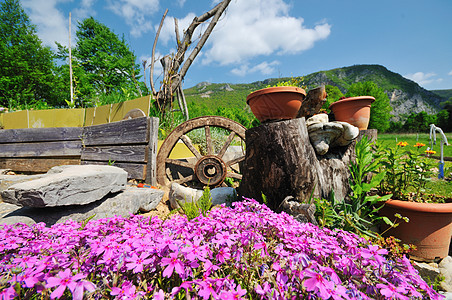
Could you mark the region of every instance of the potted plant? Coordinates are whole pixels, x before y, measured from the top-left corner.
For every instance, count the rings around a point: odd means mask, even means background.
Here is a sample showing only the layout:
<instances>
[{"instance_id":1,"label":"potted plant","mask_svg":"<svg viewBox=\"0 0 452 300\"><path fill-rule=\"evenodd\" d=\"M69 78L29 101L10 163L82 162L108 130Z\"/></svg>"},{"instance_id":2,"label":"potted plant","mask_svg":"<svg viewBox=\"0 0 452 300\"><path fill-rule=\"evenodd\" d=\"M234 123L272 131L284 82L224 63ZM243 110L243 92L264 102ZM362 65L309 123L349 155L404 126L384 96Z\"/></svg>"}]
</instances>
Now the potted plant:
<instances>
[{"instance_id":1,"label":"potted plant","mask_svg":"<svg viewBox=\"0 0 452 300\"><path fill-rule=\"evenodd\" d=\"M396 237L406 244L412 244L416 246L416 250L412 251L410 255L414 258L430 261L446 257L448 253L452 234L452 199L442 196L428 195L425 190L426 183L434 175L431 171L433 165L423 153L431 154L435 151L423 150L424 144L418 143L411 147L405 142L399 142L395 148L388 148L380 149L379 163L382 171L386 173L378 188L380 195L392 193L391 199L386 201L379 213L392 225L390 221L397 214L409 219L409 222L401 222L396 226L388 229L387 234Z\"/></svg>"},{"instance_id":2,"label":"potted plant","mask_svg":"<svg viewBox=\"0 0 452 300\"><path fill-rule=\"evenodd\" d=\"M371 96L359 96L355 97L342 97L337 101L332 103L329 107L332 111L335 117L336 121L341 121L349 123L359 128L359 130L366 130L368 126L370 118L370 113L371 103L375 101L375 98Z\"/></svg>"},{"instance_id":3,"label":"potted plant","mask_svg":"<svg viewBox=\"0 0 452 300\"><path fill-rule=\"evenodd\" d=\"M274 86L270 86L253 92L247 96L247 103L250 107L252 112L260 122L264 122L274 120L278 120L291 119L295 118L301 106L301 104L306 95L306 90L297 86L301 83L299 79L292 79L285 82L281 82Z\"/></svg>"}]
</instances>

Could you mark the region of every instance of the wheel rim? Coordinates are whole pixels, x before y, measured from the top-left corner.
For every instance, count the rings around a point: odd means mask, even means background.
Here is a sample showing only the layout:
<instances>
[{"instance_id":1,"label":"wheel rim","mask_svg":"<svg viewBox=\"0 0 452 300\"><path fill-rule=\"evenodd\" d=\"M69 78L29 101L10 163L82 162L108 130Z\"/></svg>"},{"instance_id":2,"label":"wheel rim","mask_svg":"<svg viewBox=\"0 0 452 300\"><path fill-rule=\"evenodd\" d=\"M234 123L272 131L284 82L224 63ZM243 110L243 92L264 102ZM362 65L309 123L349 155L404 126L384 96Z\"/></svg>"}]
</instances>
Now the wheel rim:
<instances>
[{"instance_id":1,"label":"wheel rim","mask_svg":"<svg viewBox=\"0 0 452 300\"><path fill-rule=\"evenodd\" d=\"M167 186L174 182L182 184L196 183L204 185L217 186L222 185L226 177L231 177L237 179L241 179L241 175L233 171L232 166L245 160L244 154L238 157L225 161L224 158L226 151L235 138L240 138L244 144L246 127L236 122L226 118L217 116L203 116L186 121L175 128L167 137L161 146L157 156L157 181L160 185ZM198 128L204 128L206 144L206 151L205 155L201 154L196 148L186 134ZM216 127L225 129L230 132L225 142L217 153L215 153L211 135L211 127ZM178 141L182 141L194 156L194 158L186 159L175 159L169 158L172 151ZM182 168L188 174L174 173L176 168Z\"/></svg>"}]
</instances>

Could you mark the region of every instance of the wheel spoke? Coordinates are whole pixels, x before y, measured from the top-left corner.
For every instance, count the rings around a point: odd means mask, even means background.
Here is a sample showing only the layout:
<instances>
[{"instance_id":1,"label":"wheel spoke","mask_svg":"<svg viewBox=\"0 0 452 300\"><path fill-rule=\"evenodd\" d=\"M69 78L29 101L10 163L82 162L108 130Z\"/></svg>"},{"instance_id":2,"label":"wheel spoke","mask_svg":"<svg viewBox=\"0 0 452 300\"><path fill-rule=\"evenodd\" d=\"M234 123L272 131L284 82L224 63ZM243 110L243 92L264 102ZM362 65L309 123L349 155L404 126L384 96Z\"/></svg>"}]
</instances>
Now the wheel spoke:
<instances>
[{"instance_id":1,"label":"wheel spoke","mask_svg":"<svg viewBox=\"0 0 452 300\"><path fill-rule=\"evenodd\" d=\"M194 169L195 165L190 163L190 162L185 161L176 159L172 159L168 158L164 161L167 163L168 163L179 166L186 167L192 169Z\"/></svg>"},{"instance_id":2,"label":"wheel spoke","mask_svg":"<svg viewBox=\"0 0 452 300\"><path fill-rule=\"evenodd\" d=\"M222 148L218 154L218 157L221 158L222 158L225 153L227 149L230 145L232 141L235 136L235 132L233 130L229 135L225 143Z\"/></svg>"},{"instance_id":3,"label":"wheel spoke","mask_svg":"<svg viewBox=\"0 0 452 300\"><path fill-rule=\"evenodd\" d=\"M173 180L173 182L180 184L186 183L193 180L194 179L194 175L188 175L190 176L180 178L176 180Z\"/></svg>"},{"instance_id":4,"label":"wheel spoke","mask_svg":"<svg viewBox=\"0 0 452 300\"><path fill-rule=\"evenodd\" d=\"M211 136L210 126L208 125L207 125L203 128L205 128L206 142L207 151L207 155L212 155L213 153L213 148Z\"/></svg>"},{"instance_id":5,"label":"wheel spoke","mask_svg":"<svg viewBox=\"0 0 452 300\"><path fill-rule=\"evenodd\" d=\"M180 138L189 149L195 156L198 159L200 159L202 156L199 152L194 146L191 142L189 138L185 135L182 135Z\"/></svg>"},{"instance_id":6,"label":"wheel spoke","mask_svg":"<svg viewBox=\"0 0 452 300\"><path fill-rule=\"evenodd\" d=\"M231 166L240 162L244 160L245 158L245 156L241 156L224 163L228 166Z\"/></svg>"},{"instance_id":7,"label":"wheel spoke","mask_svg":"<svg viewBox=\"0 0 452 300\"><path fill-rule=\"evenodd\" d=\"M227 172L226 177L238 179L242 179L242 174L235 173L231 172Z\"/></svg>"}]
</instances>

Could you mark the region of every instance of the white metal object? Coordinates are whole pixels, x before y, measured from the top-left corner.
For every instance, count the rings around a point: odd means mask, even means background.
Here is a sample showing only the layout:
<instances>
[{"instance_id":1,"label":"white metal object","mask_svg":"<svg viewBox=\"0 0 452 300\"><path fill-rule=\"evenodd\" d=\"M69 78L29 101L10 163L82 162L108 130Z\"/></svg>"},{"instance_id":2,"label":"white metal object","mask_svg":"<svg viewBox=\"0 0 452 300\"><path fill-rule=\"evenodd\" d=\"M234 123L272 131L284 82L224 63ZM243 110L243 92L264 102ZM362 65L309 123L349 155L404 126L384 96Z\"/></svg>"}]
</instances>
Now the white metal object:
<instances>
[{"instance_id":1,"label":"white metal object","mask_svg":"<svg viewBox=\"0 0 452 300\"><path fill-rule=\"evenodd\" d=\"M445 145L449 145L448 142L447 138L443 132L441 128L438 127L433 124L430 124L430 133L431 149L433 149L433 145L435 144L436 146L436 132L437 132L441 135L440 150L439 174L437 177L441 179L444 178L444 165L443 146Z\"/></svg>"}]
</instances>

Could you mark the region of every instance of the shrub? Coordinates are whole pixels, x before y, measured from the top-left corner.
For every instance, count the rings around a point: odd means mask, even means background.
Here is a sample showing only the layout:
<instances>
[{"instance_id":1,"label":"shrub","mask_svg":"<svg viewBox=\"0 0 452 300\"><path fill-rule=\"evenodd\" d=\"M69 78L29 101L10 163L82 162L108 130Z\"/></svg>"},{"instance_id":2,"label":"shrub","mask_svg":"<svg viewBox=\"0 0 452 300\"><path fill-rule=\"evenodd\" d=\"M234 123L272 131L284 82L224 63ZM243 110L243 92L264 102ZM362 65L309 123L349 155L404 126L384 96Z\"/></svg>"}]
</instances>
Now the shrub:
<instances>
[{"instance_id":1,"label":"shrub","mask_svg":"<svg viewBox=\"0 0 452 300\"><path fill-rule=\"evenodd\" d=\"M0 299L20 298L27 299L36 295L43 299L63 297L105 299L170 298L213 299L329 299L410 299L421 298L440 299L440 295L425 283L406 257L387 257L387 250L382 249L353 234L339 230L320 229L312 224L301 224L285 213L277 214L253 200L233 203L233 208L219 208L211 211L209 217L200 216L189 222L185 216L175 216L164 221L154 217L132 216L128 218L118 217L87 222L83 228L79 223L70 221L47 228L41 223L29 227L23 224L7 225L0 226Z\"/></svg>"}]
</instances>

